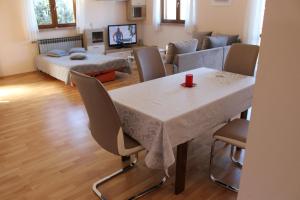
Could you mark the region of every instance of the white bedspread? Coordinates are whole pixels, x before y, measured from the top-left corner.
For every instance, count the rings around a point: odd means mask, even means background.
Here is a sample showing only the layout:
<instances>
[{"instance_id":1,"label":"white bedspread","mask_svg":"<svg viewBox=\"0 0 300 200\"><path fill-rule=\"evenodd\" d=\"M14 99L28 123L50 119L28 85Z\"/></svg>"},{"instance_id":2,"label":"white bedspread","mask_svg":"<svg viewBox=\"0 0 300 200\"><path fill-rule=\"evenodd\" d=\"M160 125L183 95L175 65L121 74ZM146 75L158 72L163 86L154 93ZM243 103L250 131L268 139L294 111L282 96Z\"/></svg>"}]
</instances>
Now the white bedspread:
<instances>
[{"instance_id":1,"label":"white bedspread","mask_svg":"<svg viewBox=\"0 0 300 200\"><path fill-rule=\"evenodd\" d=\"M218 71L206 68L201 68L195 70L189 71L142 83L110 91L109 93L115 104L121 119L123 130L140 143L144 147L148 150L145 160L148 167L158 169L167 169L176 161L173 152L173 147L191 140L225 122L229 119L246 110L251 106L255 78L226 72ZM190 73L194 74L194 80L197 86L193 88L185 88L179 85L185 80L185 73Z\"/></svg>"},{"instance_id":2,"label":"white bedspread","mask_svg":"<svg viewBox=\"0 0 300 200\"><path fill-rule=\"evenodd\" d=\"M59 80L64 81L67 85L70 82L69 77L69 71L72 69L80 72L85 73L95 74L112 70L114 70L127 73L131 73L130 64L126 59L118 58L99 54L87 53L87 59L83 60L71 60L69 56L65 56L57 58L58 57L51 57L44 55L40 55L36 57L35 62L36 66L39 70L48 74L54 77Z\"/></svg>"}]
</instances>

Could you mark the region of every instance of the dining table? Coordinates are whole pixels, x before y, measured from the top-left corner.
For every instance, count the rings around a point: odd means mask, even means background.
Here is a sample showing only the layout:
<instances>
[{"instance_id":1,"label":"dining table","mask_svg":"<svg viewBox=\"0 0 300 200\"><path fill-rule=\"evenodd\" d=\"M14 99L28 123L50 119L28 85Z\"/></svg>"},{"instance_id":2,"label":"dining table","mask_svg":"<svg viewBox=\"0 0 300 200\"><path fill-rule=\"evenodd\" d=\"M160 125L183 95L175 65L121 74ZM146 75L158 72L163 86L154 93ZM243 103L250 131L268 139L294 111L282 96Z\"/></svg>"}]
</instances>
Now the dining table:
<instances>
[{"instance_id":1,"label":"dining table","mask_svg":"<svg viewBox=\"0 0 300 200\"><path fill-rule=\"evenodd\" d=\"M209 68L199 68L196 69L128 86L113 90L109 92L121 119L123 131L142 145L146 150L145 162L147 167L154 169L160 169L165 170L167 174L169 167L176 163L175 182L175 195L183 192L185 188L187 159L188 153L188 143L192 140L226 122L241 113L246 117L246 111L252 106L253 90L255 83L254 77L216 70ZM185 82L186 74L193 74L194 87L185 87L181 85ZM177 147L176 156L174 151Z\"/></svg>"}]
</instances>

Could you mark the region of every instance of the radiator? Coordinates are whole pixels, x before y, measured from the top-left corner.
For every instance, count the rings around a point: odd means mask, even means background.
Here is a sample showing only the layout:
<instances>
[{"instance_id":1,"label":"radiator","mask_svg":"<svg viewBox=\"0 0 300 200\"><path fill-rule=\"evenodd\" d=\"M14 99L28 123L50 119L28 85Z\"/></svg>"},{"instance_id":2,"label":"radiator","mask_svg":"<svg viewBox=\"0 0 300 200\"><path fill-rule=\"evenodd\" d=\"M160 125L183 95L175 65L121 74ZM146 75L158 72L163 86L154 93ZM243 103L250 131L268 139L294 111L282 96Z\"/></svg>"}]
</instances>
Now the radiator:
<instances>
[{"instance_id":1,"label":"radiator","mask_svg":"<svg viewBox=\"0 0 300 200\"><path fill-rule=\"evenodd\" d=\"M40 55L41 54L46 54L48 51L56 49L64 50L68 51L72 48L77 47L83 47L83 39L82 35L79 35L75 36L58 38L44 39L38 40L38 46Z\"/></svg>"}]
</instances>

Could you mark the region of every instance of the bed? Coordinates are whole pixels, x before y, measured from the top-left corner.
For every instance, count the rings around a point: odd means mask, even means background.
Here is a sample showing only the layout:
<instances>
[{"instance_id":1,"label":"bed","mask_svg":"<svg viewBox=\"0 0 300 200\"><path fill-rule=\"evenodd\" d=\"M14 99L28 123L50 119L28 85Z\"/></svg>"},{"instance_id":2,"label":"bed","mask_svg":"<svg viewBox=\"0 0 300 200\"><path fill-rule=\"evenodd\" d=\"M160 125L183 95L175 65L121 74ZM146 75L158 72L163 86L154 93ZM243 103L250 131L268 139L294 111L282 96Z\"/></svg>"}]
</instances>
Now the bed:
<instances>
[{"instance_id":1,"label":"bed","mask_svg":"<svg viewBox=\"0 0 300 200\"><path fill-rule=\"evenodd\" d=\"M85 74L94 75L98 75L103 74L114 71L117 71L130 74L131 70L130 65L127 59L92 53L87 52L87 59L81 60L71 60L70 56L56 57L50 57L46 55L47 52L54 49L62 49L67 51L74 47L82 47L82 36L74 36L72 37L59 38L53 39L39 40L38 43L40 55L35 58L35 64L38 70L48 74L53 77L64 82L67 84L71 83L69 74L70 70L74 70Z\"/></svg>"}]
</instances>

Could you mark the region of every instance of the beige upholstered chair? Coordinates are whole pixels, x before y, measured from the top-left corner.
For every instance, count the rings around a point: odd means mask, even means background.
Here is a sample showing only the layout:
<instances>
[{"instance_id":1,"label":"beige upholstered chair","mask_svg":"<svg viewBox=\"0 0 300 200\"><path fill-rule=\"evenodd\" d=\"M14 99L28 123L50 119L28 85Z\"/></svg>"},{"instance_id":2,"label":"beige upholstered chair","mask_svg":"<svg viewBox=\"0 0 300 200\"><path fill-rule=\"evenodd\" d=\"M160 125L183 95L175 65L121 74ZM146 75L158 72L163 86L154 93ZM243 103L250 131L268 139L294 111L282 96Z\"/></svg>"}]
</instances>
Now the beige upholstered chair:
<instances>
[{"instance_id":1,"label":"beige upholstered chair","mask_svg":"<svg viewBox=\"0 0 300 200\"><path fill-rule=\"evenodd\" d=\"M257 61L259 50L259 46L255 45L236 43L238 44L232 44L231 48L229 50L224 66L224 71L250 76L254 76L255 72L255 69ZM241 113L241 117L243 118L247 118L248 112L249 111L245 111Z\"/></svg>"},{"instance_id":2,"label":"beige upholstered chair","mask_svg":"<svg viewBox=\"0 0 300 200\"><path fill-rule=\"evenodd\" d=\"M227 56L224 66L224 71L226 71L241 74L243 75L254 76L255 68L258 56L259 50L259 46L255 45L243 44L233 44L230 49Z\"/></svg>"},{"instance_id":3,"label":"beige upholstered chair","mask_svg":"<svg viewBox=\"0 0 300 200\"><path fill-rule=\"evenodd\" d=\"M143 48L137 48L133 50L135 59L137 64L138 71L140 76L140 79L142 82L147 81L154 79L160 78L166 76L166 70L162 59L159 51L157 47L145 47Z\"/></svg>"},{"instance_id":4,"label":"beige upholstered chair","mask_svg":"<svg viewBox=\"0 0 300 200\"><path fill-rule=\"evenodd\" d=\"M79 91L85 106L89 119L90 130L93 137L100 146L104 149L113 154L123 156L131 156L131 160L130 164L126 167L117 171L109 176L106 177L96 182L93 186L93 190L98 197L103 200L105 199L97 188L101 184L118 175L125 172L134 167L136 160L133 155L137 154L138 152L143 150L143 147L136 141L124 133L121 126L121 122L116 109L109 95L101 83L96 79L74 71L71 71L71 79L75 84ZM165 182L165 177L159 184L131 198L132 199L136 199L152 191L157 188Z\"/></svg>"},{"instance_id":5,"label":"beige upholstered chair","mask_svg":"<svg viewBox=\"0 0 300 200\"><path fill-rule=\"evenodd\" d=\"M219 179L215 178L212 172L213 171L214 153L215 146L216 142L220 141L231 145L231 158L234 164L235 164L239 167L242 168L242 163L234 159L235 148L245 149L246 147L247 135L249 125L249 121L248 121L244 119L235 119L220 129L215 133L214 132L213 138L214 140L211 148L210 165L209 171L211 180L230 190L237 192L239 189L224 182Z\"/></svg>"}]
</instances>

